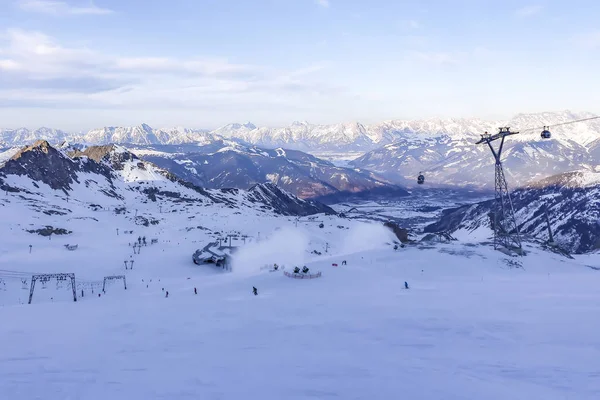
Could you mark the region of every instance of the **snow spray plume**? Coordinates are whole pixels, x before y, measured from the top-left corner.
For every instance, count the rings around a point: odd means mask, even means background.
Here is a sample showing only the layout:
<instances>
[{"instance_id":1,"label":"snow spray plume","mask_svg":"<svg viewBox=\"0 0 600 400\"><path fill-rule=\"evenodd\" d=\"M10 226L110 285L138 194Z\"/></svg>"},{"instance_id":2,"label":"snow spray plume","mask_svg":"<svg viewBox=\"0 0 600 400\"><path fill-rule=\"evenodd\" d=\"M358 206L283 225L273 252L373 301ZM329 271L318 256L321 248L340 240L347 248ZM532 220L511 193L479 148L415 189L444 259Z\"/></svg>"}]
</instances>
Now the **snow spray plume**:
<instances>
[{"instance_id":1,"label":"snow spray plume","mask_svg":"<svg viewBox=\"0 0 600 400\"><path fill-rule=\"evenodd\" d=\"M304 263L306 253L309 243L308 235L304 232L297 229L286 228L271 232L268 238L261 241L248 244L239 249L233 257L233 267L232 269L234 273L254 273L259 272L261 267L268 265L272 266L276 263L280 266L285 265L287 269Z\"/></svg>"},{"instance_id":2,"label":"snow spray plume","mask_svg":"<svg viewBox=\"0 0 600 400\"><path fill-rule=\"evenodd\" d=\"M385 246L386 243L391 243L396 239L393 232L379 223L362 223L362 224L355 226L344 236L342 245L339 251L343 254L348 254L376 249Z\"/></svg>"}]
</instances>

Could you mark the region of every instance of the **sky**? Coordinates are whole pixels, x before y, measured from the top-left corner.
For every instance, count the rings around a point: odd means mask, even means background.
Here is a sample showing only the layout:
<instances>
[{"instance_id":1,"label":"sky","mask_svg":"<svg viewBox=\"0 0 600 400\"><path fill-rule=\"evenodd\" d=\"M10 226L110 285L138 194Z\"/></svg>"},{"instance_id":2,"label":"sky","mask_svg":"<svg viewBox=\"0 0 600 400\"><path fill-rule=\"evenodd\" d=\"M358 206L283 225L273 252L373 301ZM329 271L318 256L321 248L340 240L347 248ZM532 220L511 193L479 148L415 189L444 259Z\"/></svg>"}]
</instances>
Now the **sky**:
<instances>
[{"instance_id":1,"label":"sky","mask_svg":"<svg viewBox=\"0 0 600 400\"><path fill-rule=\"evenodd\" d=\"M356 121L371 123L392 119L452 118L473 117L498 120L519 113L566 110L600 112L600 2L593 0L500 0L386 0L0 0L0 128L47 126L72 132L107 126L148 124L159 129L176 126L213 129L228 123L249 121L262 126L282 126L300 120L323 124Z\"/></svg>"}]
</instances>

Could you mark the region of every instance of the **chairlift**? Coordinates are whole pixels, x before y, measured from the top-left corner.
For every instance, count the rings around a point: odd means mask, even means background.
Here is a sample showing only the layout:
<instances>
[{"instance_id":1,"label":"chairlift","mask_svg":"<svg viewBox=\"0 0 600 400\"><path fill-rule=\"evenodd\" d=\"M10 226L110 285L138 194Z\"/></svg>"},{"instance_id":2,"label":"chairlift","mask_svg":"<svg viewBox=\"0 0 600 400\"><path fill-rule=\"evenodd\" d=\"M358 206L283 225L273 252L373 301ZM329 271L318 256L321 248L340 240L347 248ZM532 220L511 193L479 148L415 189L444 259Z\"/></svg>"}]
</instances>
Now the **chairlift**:
<instances>
[{"instance_id":1,"label":"chairlift","mask_svg":"<svg viewBox=\"0 0 600 400\"><path fill-rule=\"evenodd\" d=\"M420 184L424 184L425 178L425 176L421 173L423 172L420 172L417 179L417 183Z\"/></svg>"},{"instance_id":2,"label":"chairlift","mask_svg":"<svg viewBox=\"0 0 600 400\"><path fill-rule=\"evenodd\" d=\"M546 126L542 132L541 133L541 138L544 139L550 139L551 137L551 132L549 131L549 127Z\"/></svg>"}]
</instances>

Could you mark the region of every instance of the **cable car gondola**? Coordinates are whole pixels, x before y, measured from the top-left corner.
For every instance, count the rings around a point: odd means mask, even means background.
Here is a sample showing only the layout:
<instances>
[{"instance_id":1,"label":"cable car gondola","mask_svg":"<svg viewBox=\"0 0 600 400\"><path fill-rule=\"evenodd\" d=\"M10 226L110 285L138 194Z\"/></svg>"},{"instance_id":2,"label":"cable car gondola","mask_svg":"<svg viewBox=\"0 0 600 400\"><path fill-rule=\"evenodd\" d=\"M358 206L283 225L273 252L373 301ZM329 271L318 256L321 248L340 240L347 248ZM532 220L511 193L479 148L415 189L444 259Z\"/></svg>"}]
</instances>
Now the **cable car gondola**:
<instances>
[{"instance_id":1,"label":"cable car gondola","mask_svg":"<svg viewBox=\"0 0 600 400\"><path fill-rule=\"evenodd\" d=\"M544 139L550 139L551 137L551 133L548 129L547 125L541 133L541 138Z\"/></svg>"},{"instance_id":2,"label":"cable car gondola","mask_svg":"<svg viewBox=\"0 0 600 400\"><path fill-rule=\"evenodd\" d=\"M420 184L424 184L425 178L423 174L421 173L420 173L417 179L417 183Z\"/></svg>"}]
</instances>

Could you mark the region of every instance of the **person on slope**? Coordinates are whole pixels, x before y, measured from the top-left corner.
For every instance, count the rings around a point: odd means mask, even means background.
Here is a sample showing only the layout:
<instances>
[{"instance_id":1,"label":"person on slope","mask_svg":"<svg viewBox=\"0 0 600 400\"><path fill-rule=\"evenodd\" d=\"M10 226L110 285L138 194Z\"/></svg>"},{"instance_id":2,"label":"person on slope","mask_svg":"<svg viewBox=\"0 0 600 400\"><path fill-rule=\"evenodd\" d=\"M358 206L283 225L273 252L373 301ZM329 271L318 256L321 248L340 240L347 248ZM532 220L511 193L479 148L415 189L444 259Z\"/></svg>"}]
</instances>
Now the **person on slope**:
<instances>
[{"instance_id":1,"label":"person on slope","mask_svg":"<svg viewBox=\"0 0 600 400\"><path fill-rule=\"evenodd\" d=\"M166 290L166 296L164 297L168 298L169 294L168 290L167 292Z\"/></svg>"},{"instance_id":2,"label":"person on slope","mask_svg":"<svg viewBox=\"0 0 600 400\"><path fill-rule=\"evenodd\" d=\"M197 295L197 288L194 288L194 294Z\"/></svg>"},{"instance_id":3,"label":"person on slope","mask_svg":"<svg viewBox=\"0 0 600 400\"><path fill-rule=\"evenodd\" d=\"M408 283L406 281L404 282L405 288L405 289L409 289Z\"/></svg>"},{"instance_id":4,"label":"person on slope","mask_svg":"<svg viewBox=\"0 0 600 400\"><path fill-rule=\"evenodd\" d=\"M256 287L253 287L253 294L256 295L258 294L257 289Z\"/></svg>"}]
</instances>

